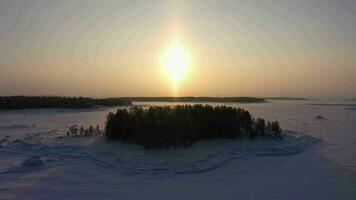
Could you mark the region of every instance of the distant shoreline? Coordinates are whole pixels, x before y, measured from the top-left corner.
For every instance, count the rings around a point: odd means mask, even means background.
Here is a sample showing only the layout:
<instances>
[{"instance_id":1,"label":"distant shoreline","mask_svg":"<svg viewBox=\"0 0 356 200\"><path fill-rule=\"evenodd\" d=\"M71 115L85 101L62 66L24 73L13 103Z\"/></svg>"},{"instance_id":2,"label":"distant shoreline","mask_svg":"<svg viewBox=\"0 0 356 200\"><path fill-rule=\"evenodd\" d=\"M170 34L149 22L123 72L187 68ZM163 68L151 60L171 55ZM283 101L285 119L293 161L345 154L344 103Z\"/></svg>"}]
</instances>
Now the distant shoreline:
<instances>
[{"instance_id":1,"label":"distant shoreline","mask_svg":"<svg viewBox=\"0 0 356 200\"><path fill-rule=\"evenodd\" d=\"M0 97L0 110L10 110L33 109L46 109L50 108L61 109L81 109L96 108L102 106L110 107L111 106L119 106L130 105L133 103L124 99L112 98L104 98L100 99L96 98L72 97L48 96L7 96L5 97Z\"/></svg>"},{"instance_id":2,"label":"distant shoreline","mask_svg":"<svg viewBox=\"0 0 356 200\"><path fill-rule=\"evenodd\" d=\"M251 97L119 97L122 99L133 102L168 102L197 103L264 103L268 102L263 98Z\"/></svg>"},{"instance_id":3,"label":"distant shoreline","mask_svg":"<svg viewBox=\"0 0 356 200\"><path fill-rule=\"evenodd\" d=\"M265 99L272 100L312 100L307 98L302 98L288 97L265 97Z\"/></svg>"},{"instance_id":4,"label":"distant shoreline","mask_svg":"<svg viewBox=\"0 0 356 200\"><path fill-rule=\"evenodd\" d=\"M309 103L311 104L307 104L305 105L316 106L334 106L349 107L356 107L356 104L352 104L354 103L350 104L336 103Z\"/></svg>"},{"instance_id":5,"label":"distant shoreline","mask_svg":"<svg viewBox=\"0 0 356 200\"><path fill-rule=\"evenodd\" d=\"M9 110L32 109L50 108L69 109L81 109L94 108L102 106L110 107L117 106L132 105L132 102L155 102L198 103L264 103L268 102L264 98L248 97L124 97L102 98L71 97L52 96L0 96L0 110Z\"/></svg>"}]
</instances>

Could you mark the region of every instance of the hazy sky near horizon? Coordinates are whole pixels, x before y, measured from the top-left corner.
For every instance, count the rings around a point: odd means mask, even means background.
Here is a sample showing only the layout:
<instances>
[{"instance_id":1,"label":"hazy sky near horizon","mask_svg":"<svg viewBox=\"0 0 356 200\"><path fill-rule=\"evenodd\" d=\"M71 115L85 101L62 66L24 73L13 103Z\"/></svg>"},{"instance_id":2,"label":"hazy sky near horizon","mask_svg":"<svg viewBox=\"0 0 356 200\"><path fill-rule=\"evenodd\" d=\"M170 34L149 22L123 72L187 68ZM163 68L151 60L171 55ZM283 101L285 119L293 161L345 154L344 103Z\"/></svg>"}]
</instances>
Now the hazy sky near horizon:
<instances>
[{"instance_id":1,"label":"hazy sky near horizon","mask_svg":"<svg viewBox=\"0 0 356 200\"><path fill-rule=\"evenodd\" d=\"M143 0L139 1L125 0L107 0L103 1L91 0L0 0L0 95L58 95L81 96L172 96L172 82L164 71L161 61L162 54L174 38L178 38L190 58L190 66L180 82L177 95L182 96L289 96L319 98L356 98L356 1L350 0L179 0Z\"/></svg>"}]
</instances>

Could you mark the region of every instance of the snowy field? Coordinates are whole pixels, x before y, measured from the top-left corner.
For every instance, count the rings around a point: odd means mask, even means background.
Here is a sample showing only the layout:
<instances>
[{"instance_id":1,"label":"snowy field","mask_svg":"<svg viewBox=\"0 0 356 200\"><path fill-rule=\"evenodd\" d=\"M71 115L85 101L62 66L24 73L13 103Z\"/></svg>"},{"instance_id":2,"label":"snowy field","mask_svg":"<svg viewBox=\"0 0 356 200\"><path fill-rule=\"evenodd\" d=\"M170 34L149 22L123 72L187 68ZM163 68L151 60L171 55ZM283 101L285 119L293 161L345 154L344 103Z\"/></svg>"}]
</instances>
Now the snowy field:
<instances>
[{"instance_id":1,"label":"snowy field","mask_svg":"<svg viewBox=\"0 0 356 200\"><path fill-rule=\"evenodd\" d=\"M69 127L76 124L80 126L99 125L103 129L107 113L118 108L81 110L47 109L8 111L0 111L0 199L151 199L303 199L340 200L345 199L356 200L356 102L276 101L270 103L254 104L224 104L247 109L256 117L280 121L282 127L288 135L285 140L279 141L265 139L253 141L243 140L215 140L198 142L193 147L164 151L148 151L139 146L106 141L103 136L72 138L65 136ZM134 103L138 105L175 105L172 103Z\"/></svg>"}]
</instances>

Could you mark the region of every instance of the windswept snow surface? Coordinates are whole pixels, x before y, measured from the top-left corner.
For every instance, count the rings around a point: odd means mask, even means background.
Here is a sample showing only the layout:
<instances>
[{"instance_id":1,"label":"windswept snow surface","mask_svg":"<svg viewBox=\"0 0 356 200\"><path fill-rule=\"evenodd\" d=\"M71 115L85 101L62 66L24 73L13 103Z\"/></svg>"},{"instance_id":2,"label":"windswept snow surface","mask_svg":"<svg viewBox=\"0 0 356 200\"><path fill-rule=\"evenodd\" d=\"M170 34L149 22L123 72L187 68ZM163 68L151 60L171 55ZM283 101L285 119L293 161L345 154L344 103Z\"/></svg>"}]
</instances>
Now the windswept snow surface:
<instances>
[{"instance_id":1,"label":"windswept snow surface","mask_svg":"<svg viewBox=\"0 0 356 200\"><path fill-rule=\"evenodd\" d=\"M242 107L252 112L254 116L274 120L279 120L287 135L283 140L262 139L253 141L245 140L209 140L196 143L193 147L168 150L145 150L140 146L108 141L102 136L74 138L65 135L69 127L76 124L86 126L99 124L103 129L107 112L124 108L74 110L58 109L41 109L0 112L0 199L324 199L356 199L356 112L341 106L324 106L324 104L333 104L337 102L293 101L272 101L271 103L255 104L212 104ZM176 105L176 103L137 103L135 105ZM323 116L325 120L317 120L315 116Z\"/></svg>"}]
</instances>

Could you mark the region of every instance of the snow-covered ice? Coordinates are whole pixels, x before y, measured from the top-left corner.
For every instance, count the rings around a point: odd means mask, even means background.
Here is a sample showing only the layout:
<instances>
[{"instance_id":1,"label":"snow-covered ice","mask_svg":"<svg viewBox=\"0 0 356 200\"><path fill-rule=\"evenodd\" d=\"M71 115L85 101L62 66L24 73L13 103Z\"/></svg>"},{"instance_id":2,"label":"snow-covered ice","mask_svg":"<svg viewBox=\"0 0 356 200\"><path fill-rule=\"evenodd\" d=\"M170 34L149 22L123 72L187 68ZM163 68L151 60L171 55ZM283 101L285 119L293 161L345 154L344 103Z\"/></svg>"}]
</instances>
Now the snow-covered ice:
<instances>
[{"instance_id":1,"label":"snow-covered ice","mask_svg":"<svg viewBox=\"0 0 356 200\"><path fill-rule=\"evenodd\" d=\"M103 129L107 113L118 108L77 110L55 109L39 109L0 112L0 199L356 199L356 112L343 102L343 106L333 106L336 102L290 101L272 101L271 103L255 104L226 104L247 109L255 116L280 121L281 125L286 131L287 137L283 140L266 139L253 141L245 140L213 140L198 142L190 148L181 148L163 151L155 150L145 150L140 146L108 141L102 136L96 136L75 138L67 137L66 133L69 127L76 124L86 126L99 124ZM172 105L172 103L149 103L149 105ZM323 116L326 120L318 120L314 116ZM147 105L147 103L134 103L138 105Z\"/></svg>"}]
</instances>

